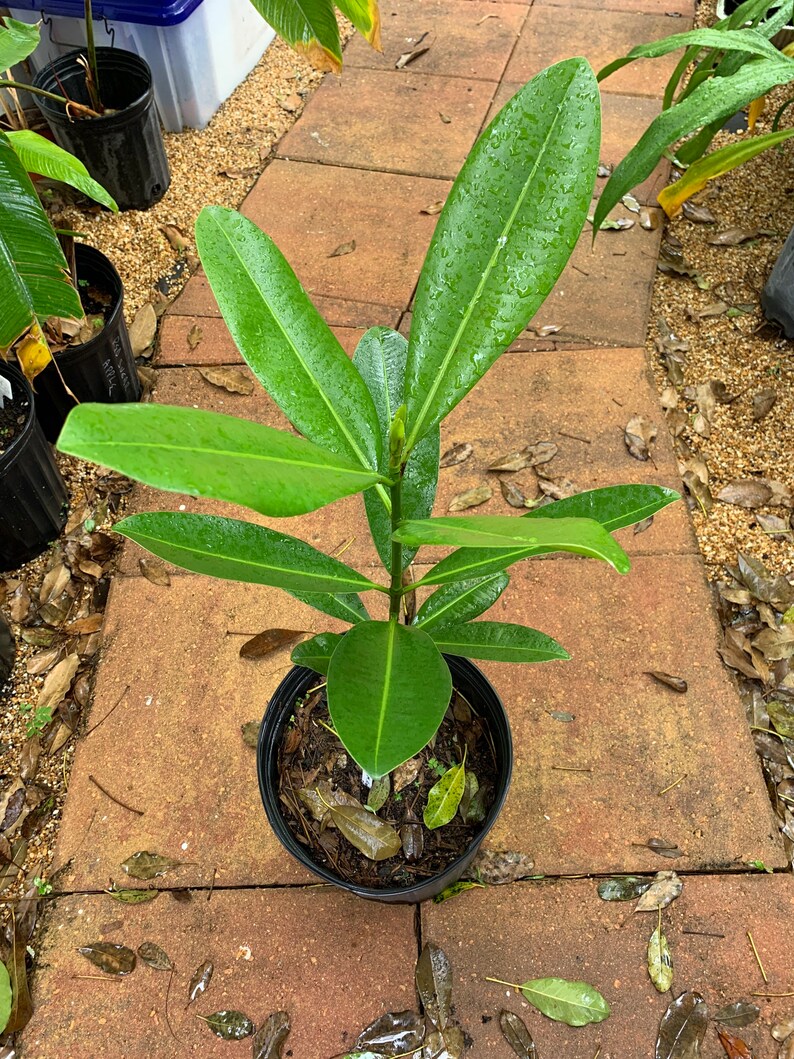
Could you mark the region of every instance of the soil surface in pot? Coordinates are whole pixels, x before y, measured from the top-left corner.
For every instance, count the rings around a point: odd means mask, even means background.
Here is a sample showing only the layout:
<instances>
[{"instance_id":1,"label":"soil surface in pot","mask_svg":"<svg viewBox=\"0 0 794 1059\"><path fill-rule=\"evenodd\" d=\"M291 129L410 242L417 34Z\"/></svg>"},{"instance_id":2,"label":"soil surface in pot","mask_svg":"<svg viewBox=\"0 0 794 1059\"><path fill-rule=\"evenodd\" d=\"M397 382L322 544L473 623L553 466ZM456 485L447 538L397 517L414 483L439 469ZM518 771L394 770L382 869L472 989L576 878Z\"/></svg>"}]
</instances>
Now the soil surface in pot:
<instances>
[{"instance_id":1,"label":"soil surface in pot","mask_svg":"<svg viewBox=\"0 0 794 1059\"><path fill-rule=\"evenodd\" d=\"M12 400L5 398L3 402L3 406L0 410L0 456L2 456L20 434L24 428L29 416L29 402L27 396L19 394Z\"/></svg>"},{"instance_id":2,"label":"soil surface in pot","mask_svg":"<svg viewBox=\"0 0 794 1059\"><path fill-rule=\"evenodd\" d=\"M369 789L363 784L361 770L334 734L323 687L296 704L294 718L284 731L279 757L279 792L286 822L297 841L308 849L313 860L348 882L377 889L407 887L442 873L477 837L493 801L498 774L493 743L487 724L456 689L438 733L427 748ZM377 809L377 816L398 831L403 846L396 855L380 861L371 860L339 833L324 802L345 801L345 797ZM431 830L422 822L429 792L445 772L463 760L465 748L465 771L469 780L459 809L448 824Z\"/></svg>"}]
</instances>

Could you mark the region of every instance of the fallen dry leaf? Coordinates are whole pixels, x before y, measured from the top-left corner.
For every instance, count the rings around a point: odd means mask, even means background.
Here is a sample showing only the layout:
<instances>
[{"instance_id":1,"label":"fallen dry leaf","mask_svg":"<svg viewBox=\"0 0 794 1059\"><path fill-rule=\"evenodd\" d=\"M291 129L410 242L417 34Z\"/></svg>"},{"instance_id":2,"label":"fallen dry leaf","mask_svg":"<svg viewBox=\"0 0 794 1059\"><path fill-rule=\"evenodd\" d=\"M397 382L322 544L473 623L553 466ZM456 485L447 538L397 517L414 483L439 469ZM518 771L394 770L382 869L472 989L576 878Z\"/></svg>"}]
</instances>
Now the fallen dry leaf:
<instances>
[{"instance_id":1,"label":"fallen dry leaf","mask_svg":"<svg viewBox=\"0 0 794 1059\"><path fill-rule=\"evenodd\" d=\"M682 214L689 220L695 223L708 224L716 223L716 219L712 212L705 206L700 205L690 200L685 200L682 204Z\"/></svg>"},{"instance_id":2,"label":"fallen dry leaf","mask_svg":"<svg viewBox=\"0 0 794 1059\"><path fill-rule=\"evenodd\" d=\"M170 586L171 582L166 566L161 560L150 557L143 557L138 560L140 570L144 577L152 583L161 587L166 587Z\"/></svg>"},{"instance_id":3,"label":"fallen dry leaf","mask_svg":"<svg viewBox=\"0 0 794 1059\"><path fill-rule=\"evenodd\" d=\"M758 479L737 479L727 484L717 495L717 499L725 503L748 509L752 509L762 507L770 503L773 494L771 488L765 481Z\"/></svg>"},{"instance_id":4,"label":"fallen dry leaf","mask_svg":"<svg viewBox=\"0 0 794 1059\"><path fill-rule=\"evenodd\" d=\"M503 496L507 503L516 508L524 508L526 505L526 496L517 485L504 479L500 479L500 488Z\"/></svg>"},{"instance_id":5,"label":"fallen dry leaf","mask_svg":"<svg viewBox=\"0 0 794 1059\"><path fill-rule=\"evenodd\" d=\"M460 464L464 462L472 455L473 449L472 445L466 441L462 443L458 443L449 448L440 458L439 467L448 467Z\"/></svg>"},{"instance_id":6,"label":"fallen dry leaf","mask_svg":"<svg viewBox=\"0 0 794 1059\"><path fill-rule=\"evenodd\" d=\"M327 256L330 258L345 256L352 253L356 250L356 242L354 238L348 242L339 245Z\"/></svg>"},{"instance_id":7,"label":"fallen dry leaf","mask_svg":"<svg viewBox=\"0 0 794 1059\"><path fill-rule=\"evenodd\" d=\"M209 367L197 369L203 378L214 386L224 389L229 392L249 396L254 391L254 383L250 376L239 369L228 367Z\"/></svg>"},{"instance_id":8,"label":"fallen dry leaf","mask_svg":"<svg viewBox=\"0 0 794 1059\"><path fill-rule=\"evenodd\" d=\"M530 467L538 467L551 461L558 452L558 446L551 442L544 441L528 446L523 449L509 454L499 459L487 469L495 472L510 471L515 472Z\"/></svg>"},{"instance_id":9,"label":"fallen dry leaf","mask_svg":"<svg viewBox=\"0 0 794 1059\"><path fill-rule=\"evenodd\" d=\"M188 333L187 340L188 345L191 351L195 350L202 340L203 336L203 330L198 324L194 324Z\"/></svg>"},{"instance_id":10,"label":"fallen dry leaf","mask_svg":"<svg viewBox=\"0 0 794 1059\"><path fill-rule=\"evenodd\" d=\"M296 113L303 104L303 99L298 95L293 93L283 100L279 101L279 106L286 112L292 114Z\"/></svg>"},{"instance_id":11,"label":"fallen dry leaf","mask_svg":"<svg viewBox=\"0 0 794 1059\"><path fill-rule=\"evenodd\" d=\"M769 387L765 387L752 396L752 416L754 421L759 421L765 417L773 408L777 400L777 394L775 390Z\"/></svg>"},{"instance_id":12,"label":"fallen dry leaf","mask_svg":"<svg viewBox=\"0 0 794 1059\"><path fill-rule=\"evenodd\" d=\"M137 313L129 329L129 334L133 356L136 357L141 356L153 344L157 329L157 317L154 306L148 301Z\"/></svg>"},{"instance_id":13,"label":"fallen dry leaf","mask_svg":"<svg viewBox=\"0 0 794 1059\"><path fill-rule=\"evenodd\" d=\"M432 41L425 43L421 43L428 34L424 33L415 46L411 51L401 54L395 64L396 69L402 69L413 62L428 51L432 45Z\"/></svg>"},{"instance_id":14,"label":"fallen dry leaf","mask_svg":"<svg viewBox=\"0 0 794 1059\"><path fill-rule=\"evenodd\" d=\"M661 671L646 671L646 675L650 676L656 681L666 686L679 693L685 693L688 689L687 683L683 678L671 675Z\"/></svg>"},{"instance_id":15,"label":"fallen dry leaf","mask_svg":"<svg viewBox=\"0 0 794 1059\"><path fill-rule=\"evenodd\" d=\"M79 665L79 657L75 652L65 658L54 667L47 676L45 680L37 701L37 709L56 709L68 692Z\"/></svg>"},{"instance_id":16,"label":"fallen dry leaf","mask_svg":"<svg viewBox=\"0 0 794 1059\"><path fill-rule=\"evenodd\" d=\"M305 630L293 630L274 628L265 631L244 642L239 652L241 658L256 659L262 658L280 648L293 645L307 634Z\"/></svg>"},{"instance_id":17,"label":"fallen dry leaf","mask_svg":"<svg viewBox=\"0 0 794 1059\"><path fill-rule=\"evenodd\" d=\"M443 208L445 200L437 200L420 210L420 213L430 215L435 215L441 212Z\"/></svg>"},{"instance_id":18,"label":"fallen dry leaf","mask_svg":"<svg viewBox=\"0 0 794 1059\"><path fill-rule=\"evenodd\" d=\"M756 228L752 229L747 229L740 227L732 227L722 232L715 234L707 240L708 244L714 246L735 247L756 238L773 234L765 230Z\"/></svg>"},{"instance_id":19,"label":"fallen dry leaf","mask_svg":"<svg viewBox=\"0 0 794 1059\"><path fill-rule=\"evenodd\" d=\"M180 228L172 224L165 224L160 229L174 249L179 252L184 252L191 247L191 242Z\"/></svg>"},{"instance_id":20,"label":"fallen dry leaf","mask_svg":"<svg viewBox=\"0 0 794 1059\"><path fill-rule=\"evenodd\" d=\"M650 459L651 449L656 439L658 431L657 426L641 416L633 416L626 426L624 433L624 440L629 453L634 458L640 461L646 461Z\"/></svg>"},{"instance_id":21,"label":"fallen dry leaf","mask_svg":"<svg viewBox=\"0 0 794 1059\"><path fill-rule=\"evenodd\" d=\"M466 510L472 507L478 506L484 503L492 497L492 489L488 486L482 486L468 490L455 496L450 503L448 510L454 512Z\"/></svg>"}]
</instances>

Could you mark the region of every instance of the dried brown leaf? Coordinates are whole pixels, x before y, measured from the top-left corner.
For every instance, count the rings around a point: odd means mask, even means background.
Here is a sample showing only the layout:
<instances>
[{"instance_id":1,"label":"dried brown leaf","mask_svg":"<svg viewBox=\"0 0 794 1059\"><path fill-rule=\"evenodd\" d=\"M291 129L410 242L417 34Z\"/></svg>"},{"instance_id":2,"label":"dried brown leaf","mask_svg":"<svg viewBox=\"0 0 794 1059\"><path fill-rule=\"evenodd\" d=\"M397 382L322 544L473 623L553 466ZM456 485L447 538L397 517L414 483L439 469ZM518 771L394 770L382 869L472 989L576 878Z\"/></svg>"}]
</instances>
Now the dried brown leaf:
<instances>
[{"instance_id":1,"label":"dried brown leaf","mask_svg":"<svg viewBox=\"0 0 794 1059\"><path fill-rule=\"evenodd\" d=\"M158 321L154 306L149 302L142 306L136 315L129 329L129 335L134 358L143 355L152 345L155 339Z\"/></svg>"},{"instance_id":2,"label":"dried brown leaf","mask_svg":"<svg viewBox=\"0 0 794 1059\"><path fill-rule=\"evenodd\" d=\"M454 445L444 452L440 458L439 467L448 467L457 465L462 463L469 459L473 452L473 448L471 444L467 442L463 442Z\"/></svg>"},{"instance_id":3,"label":"dried brown leaf","mask_svg":"<svg viewBox=\"0 0 794 1059\"><path fill-rule=\"evenodd\" d=\"M642 416L636 415L629 420L624 432L624 440L630 455L641 462L649 460L652 448L657 436L658 430L657 426Z\"/></svg>"},{"instance_id":4,"label":"dried brown leaf","mask_svg":"<svg viewBox=\"0 0 794 1059\"><path fill-rule=\"evenodd\" d=\"M356 239L351 240L339 245L331 253L327 254L329 258L334 258L348 255L352 253L356 250Z\"/></svg>"},{"instance_id":5,"label":"dried brown leaf","mask_svg":"<svg viewBox=\"0 0 794 1059\"><path fill-rule=\"evenodd\" d=\"M526 496L516 483L504 479L500 479L500 487L503 497L510 506L517 508L524 508L526 505Z\"/></svg>"},{"instance_id":6,"label":"dried brown leaf","mask_svg":"<svg viewBox=\"0 0 794 1059\"><path fill-rule=\"evenodd\" d=\"M244 642L239 651L240 658L257 659L262 658L282 647L294 645L307 634L305 630L292 630L275 628L264 631Z\"/></svg>"},{"instance_id":7,"label":"dried brown leaf","mask_svg":"<svg viewBox=\"0 0 794 1059\"><path fill-rule=\"evenodd\" d=\"M466 491L453 497L449 505L448 510L453 512L462 511L478 506L489 500L492 496L492 489L488 486L481 486Z\"/></svg>"},{"instance_id":8,"label":"dried brown leaf","mask_svg":"<svg viewBox=\"0 0 794 1059\"><path fill-rule=\"evenodd\" d=\"M242 370L230 367L207 367L197 369L203 378L212 385L224 389L229 392L247 396L254 392L254 384L252 378Z\"/></svg>"},{"instance_id":9,"label":"dried brown leaf","mask_svg":"<svg viewBox=\"0 0 794 1059\"><path fill-rule=\"evenodd\" d=\"M679 693L683 693L687 692L688 688L687 682L683 678L671 675L661 671L646 671L646 674L652 677L653 679Z\"/></svg>"},{"instance_id":10,"label":"dried brown leaf","mask_svg":"<svg viewBox=\"0 0 794 1059\"><path fill-rule=\"evenodd\" d=\"M753 420L757 422L763 419L772 409L777 401L777 394L775 390L769 387L764 387L752 397L752 414Z\"/></svg>"},{"instance_id":11,"label":"dried brown leaf","mask_svg":"<svg viewBox=\"0 0 794 1059\"><path fill-rule=\"evenodd\" d=\"M143 557L138 559L140 571L147 580L156 585L162 587L168 587L171 583L170 577L165 564L161 560L151 557Z\"/></svg>"},{"instance_id":12,"label":"dried brown leaf","mask_svg":"<svg viewBox=\"0 0 794 1059\"><path fill-rule=\"evenodd\" d=\"M188 333L187 340L188 345L191 351L195 350L201 342L203 338L203 329L198 324L194 324Z\"/></svg>"},{"instance_id":13,"label":"dried brown leaf","mask_svg":"<svg viewBox=\"0 0 794 1059\"><path fill-rule=\"evenodd\" d=\"M445 200L436 200L427 206L421 209L420 213L428 215L435 215L441 212L443 208Z\"/></svg>"}]
</instances>

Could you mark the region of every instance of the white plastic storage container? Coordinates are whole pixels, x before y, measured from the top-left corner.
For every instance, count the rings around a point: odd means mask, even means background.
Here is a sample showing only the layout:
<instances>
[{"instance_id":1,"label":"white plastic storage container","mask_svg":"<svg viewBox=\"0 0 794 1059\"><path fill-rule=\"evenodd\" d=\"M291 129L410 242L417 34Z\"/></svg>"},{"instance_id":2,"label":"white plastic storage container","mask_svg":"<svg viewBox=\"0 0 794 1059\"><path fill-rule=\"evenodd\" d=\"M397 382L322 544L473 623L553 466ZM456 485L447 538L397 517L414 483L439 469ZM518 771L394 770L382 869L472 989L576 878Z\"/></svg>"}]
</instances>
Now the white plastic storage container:
<instances>
[{"instance_id":1,"label":"white plastic storage container","mask_svg":"<svg viewBox=\"0 0 794 1059\"><path fill-rule=\"evenodd\" d=\"M156 101L163 124L168 131L176 132L186 127L203 129L220 106L256 65L275 35L248 0L202 0L182 22L170 25L156 25L109 19L94 21L95 37L97 46L116 46L136 53L144 58L152 69ZM48 10L46 0L36 0L36 10L9 8L12 17L32 24L43 17L41 43L30 59L34 72L64 53L86 45L83 19L50 13L57 1Z\"/></svg>"}]
</instances>

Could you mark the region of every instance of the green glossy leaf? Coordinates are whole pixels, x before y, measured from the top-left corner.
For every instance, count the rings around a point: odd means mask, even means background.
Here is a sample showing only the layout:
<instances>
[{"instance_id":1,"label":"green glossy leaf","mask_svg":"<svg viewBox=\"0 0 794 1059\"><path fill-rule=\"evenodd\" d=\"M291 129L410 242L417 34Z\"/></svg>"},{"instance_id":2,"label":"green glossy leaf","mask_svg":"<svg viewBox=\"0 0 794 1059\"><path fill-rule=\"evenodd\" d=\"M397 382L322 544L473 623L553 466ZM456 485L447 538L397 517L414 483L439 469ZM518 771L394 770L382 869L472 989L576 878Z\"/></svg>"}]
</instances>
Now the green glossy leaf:
<instances>
[{"instance_id":1,"label":"green glossy leaf","mask_svg":"<svg viewBox=\"0 0 794 1059\"><path fill-rule=\"evenodd\" d=\"M466 624L456 625L432 630L431 635L439 650L445 654L495 661L531 663L554 660L566 660L571 657L566 650L552 638L541 632L521 625L489 621L479 621Z\"/></svg>"},{"instance_id":2,"label":"green glossy leaf","mask_svg":"<svg viewBox=\"0 0 794 1059\"><path fill-rule=\"evenodd\" d=\"M236 520L214 516L177 512L159 512L129 516L113 528L165 560L190 571L220 578L272 586L300 592L345 592L379 588L372 582L338 560L327 556L300 540L263 527Z\"/></svg>"},{"instance_id":3,"label":"green glossy leaf","mask_svg":"<svg viewBox=\"0 0 794 1059\"><path fill-rule=\"evenodd\" d=\"M0 353L6 350L32 325L36 317L58 316L80 319L84 314L77 292L71 284L64 255L31 181L6 135L0 131L0 291Z\"/></svg>"},{"instance_id":4,"label":"green glossy leaf","mask_svg":"<svg viewBox=\"0 0 794 1059\"><path fill-rule=\"evenodd\" d=\"M598 895L602 900L611 902L615 901L624 902L634 900L648 890L651 885L651 880L645 877L628 875L604 879L599 882L597 888Z\"/></svg>"},{"instance_id":5,"label":"green glossy leaf","mask_svg":"<svg viewBox=\"0 0 794 1059\"><path fill-rule=\"evenodd\" d=\"M30 130L8 132L8 137L22 164L28 173L37 173L49 179L65 183L113 211L118 213L118 206L110 194L98 183L92 179L84 164L74 156L48 139Z\"/></svg>"},{"instance_id":6,"label":"green glossy leaf","mask_svg":"<svg viewBox=\"0 0 794 1059\"><path fill-rule=\"evenodd\" d=\"M35 49L39 43L40 33L38 25L31 25L6 16L0 19L0 72L7 70L26 59Z\"/></svg>"},{"instance_id":7,"label":"green glossy leaf","mask_svg":"<svg viewBox=\"0 0 794 1059\"><path fill-rule=\"evenodd\" d=\"M407 342L400 333L378 326L367 331L360 341L353 357L353 363L363 378L374 403L380 427L381 446L380 473L388 477L388 441L392 420L396 411L403 403ZM429 518L435 498L439 467L440 433L437 428L424 437L410 454L404 470L402 492L402 511L405 518ZM366 512L375 545L384 565L391 566L391 505L377 489L370 489L364 495ZM403 551L403 568L407 567L416 551L406 547Z\"/></svg>"},{"instance_id":8,"label":"green glossy leaf","mask_svg":"<svg viewBox=\"0 0 794 1059\"><path fill-rule=\"evenodd\" d=\"M765 57L777 61L781 53L762 36L754 30L738 30L728 33L718 29L705 28L671 35L662 39L633 47L625 57L616 60L599 71L597 78L600 82L626 65L638 59L657 58L683 47L713 48L722 51L736 51L751 55Z\"/></svg>"},{"instance_id":9,"label":"green glossy leaf","mask_svg":"<svg viewBox=\"0 0 794 1059\"><path fill-rule=\"evenodd\" d=\"M332 655L342 638L340 634L323 632L297 645L291 652L291 659L294 664L307 667L323 675L327 675Z\"/></svg>"},{"instance_id":10,"label":"green glossy leaf","mask_svg":"<svg viewBox=\"0 0 794 1059\"><path fill-rule=\"evenodd\" d=\"M428 632L444 628L450 625L460 625L477 617L489 609L503 593L509 583L509 576L504 573L497 573L488 577L456 582L442 587L428 597L419 609L414 623Z\"/></svg>"},{"instance_id":11,"label":"green glossy leaf","mask_svg":"<svg viewBox=\"0 0 794 1059\"><path fill-rule=\"evenodd\" d=\"M355 761L375 779L391 771L422 749L434 735L449 704L451 689L449 669L429 636L421 630L396 623L372 621L354 626L344 637L333 654L328 674L328 698L331 717L339 737Z\"/></svg>"},{"instance_id":12,"label":"green glossy leaf","mask_svg":"<svg viewBox=\"0 0 794 1059\"><path fill-rule=\"evenodd\" d=\"M336 0L336 5L343 14L352 22L355 27L376 50L381 51L380 22L380 15L377 0Z\"/></svg>"},{"instance_id":13,"label":"green glossy leaf","mask_svg":"<svg viewBox=\"0 0 794 1059\"><path fill-rule=\"evenodd\" d=\"M352 593L331 595L326 593L307 593L291 592L291 596L325 614L353 624L371 619L360 597Z\"/></svg>"},{"instance_id":14,"label":"green glossy leaf","mask_svg":"<svg viewBox=\"0 0 794 1059\"><path fill-rule=\"evenodd\" d=\"M377 812L381 809L388 799L391 792L391 781L388 774L373 781L368 794L366 804L367 808L373 812Z\"/></svg>"},{"instance_id":15,"label":"green glossy leaf","mask_svg":"<svg viewBox=\"0 0 794 1059\"><path fill-rule=\"evenodd\" d=\"M666 936L663 934L659 924L652 934L648 944L647 961L649 975L657 991L661 993L667 992L671 987L673 979L673 964Z\"/></svg>"},{"instance_id":16,"label":"green glossy leaf","mask_svg":"<svg viewBox=\"0 0 794 1059\"><path fill-rule=\"evenodd\" d=\"M600 113L598 87L587 61L576 57L543 70L508 102L472 148L440 215L418 284L409 343L405 391L408 408L406 447L408 451L444 418L526 326L552 288L566 264L584 224L592 196L600 146Z\"/></svg>"},{"instance_id":17,"label":"green glossy leaf","mask_svg":"<svg viewBox=\"0 0 794 1059\"><path fill-rule=\"evenodd\" d=\"M681 497L675 491L656 486L642 485L623 485L584 492L528 512L522 519L589 518L599 522L606 531L611 532L639 522ZM461 548L439 562L419 583L428 584L441 584L457 582L477 576L482 576L503 570L512 564L537 554L536 550L519 547L502 551L480 548Z\"/></svg>"},{"instance_id":18,"label":"green glossy leaf","mask_svg":"<svg viewBox=\"0 0 794 1059\"><path fill-rule=\"evenodd\" d=\"M433 897L433 903L439 904L458 896L463 893L475 888L486 888L484 884L472 881L467 881L463 880L452 884Z\"/></svg>"},{"instance_id":19,"label":"green glossy leaf","mask_svg":"<svg viewBox=\"0 0 794 1059\"><path fill-rule=\"evenodd\" d=\"M372 485L377 474L292 434L243 419L200 409L154 404L82 404L71 411L58 441L59 450L99 463L157 488L237 503L265 515L284 517L306 513Z\"/></svg>"},{"instance_id":20,"label":"green glossy leaf","mask_svg":"<svg viewBox=\"0 0 794 1059\"><path fill-rule=\"evenodd\" d=\"M570 981L559 978L550 977L526 982L521 987L521 991L526 1000L551 1019L573 1026L581 1026L606 1020L610 1013L610 1007L604 998L594 987L582 981Z\"/></svg>"},{"instance_id":21,"label":"green glossy leaf","mask_svg":"<svg viewBox=\"0 0 794 1059\"><path fill-rule=\"evenodd\" d=\"M391 825L382 820L359 804L330 804L329 814L342 835L365 856L374 861L381 861L397 855L402 850L402 843L398 833Z\"/></svg>"},{"instance_id":22,"label":"green glossy leaf","mask_svg":"<svg viewBox=\"0 0 794 1059\"><path fill-rule=\"evenodd\" d=\"M7 967L0 961L0 1033L3 1032L11 1014L12 1000L12 992L10 978Z\"/></svg>"},{"instance_id":23,"label":"green glossy leaf","mask_svg":"<svg viewBox=\"0 0 794 1059\"><path fill-rule=\"evenodd\" d=\"M338 28L331 0L251 0L254 7L282 39L310 62L316 69L326 72L340 72L342 67L342 54Z\"/></svg>"},{"instance_id":24,"label":"green glossy leaf","mask_svg":"<svg viewBox=\"0 0 794 1059\"><path fill-rule=\"evenodd\" d=\"M197 1016L208 1025L214 1034L224 1040L230 1041L235 1040L241 1040L252 1035L254 1031L254 1023L240 1011L232 1010L223 1010L214 1013L209 1016Z\"/></svg>"},{"instance_id":25,"label":"green glossy leaf","mask_svg":"<svg viewBox=\"0 0 794 1059\"><path fill-rule=\"evenodd\" d=\"M160 891L156 889L121 889L114 886L106 891L113 899L122 903L131 904L147 903L156 899L159 895Z\"/></svg>"},{"instance_id":26,"label":"green glossy leaf","mask_svg":"<svg viewBox=\"0 0 794 1059\"><path fill-rule=\"evenodd\" d=\"M539 518L531 520L509 516L472 516L464 518L450 517L401 523L394 535L395 539L411 544L431 544L503 549L510 544L532 549L535 554L564 551L605 560L620 573L627 573L630 567L629 559L623 549L597 521L586 518ZM432 571L418 583L434 583Z\"/></svg>"},{"instance_id":27,"label":"green glossy leaf","mask_svg":"<svg viewBox=\"0 0 794 1059\"><path fill-rule=\"evenodd\" d=\"M794 129L788 129L763 135L750 137L715 150L690 166L679 180L663 189L658 196L658 201L669 217L675 216L680 209L682 203L706 186L708 181L729 172L770 148L778 145L794 136Z\"/></svg>"},{"instance_id":28,"label":"green glossy leaf","mask_svg":"<svg viewBox=\"0 0 794 1059\"><path fill-rule=\"evenodd\" d=\"M429 792L427 804L423 813L423 819L425 826L432 830L448 824L456 815L465 788L465 772L464 763L462 762L449 768Z\"/></svg>"},{"instance_id":29,"label":"green glossy leaf","mask_svg":"<svg viewBox=\"0 0 794 1059\"><path fill-rule=\"evenodd\" d=\"M702 84L688 97L662 113L653 121L637 143L615 169L603 190L594 215L594 235L609 212L625 194L642 182L653 170L665 150L679 140L705 125L725 120L747 103L767 92L777 85L794 81L794 61L781 56L777 61L765 60L749 63L735 72L732 76L712 79Z\"/></svg>"},{"instance_id":30,"label":"green glossy leaf","mask_svg":"<svg viewBox=\"0 0 794 1059\"><path fill-rule=\"evenodd\" d=\"M196 240L201 260L223 316L236 345L258 379L294 426L309 440L357 464L376 470L380 455L380 440L375 408L364 383L327 324L315 309L290 267L272 240L250 221L234 211L220 207L206 207L196 222Z\"/></svg>"}]
</instances>

